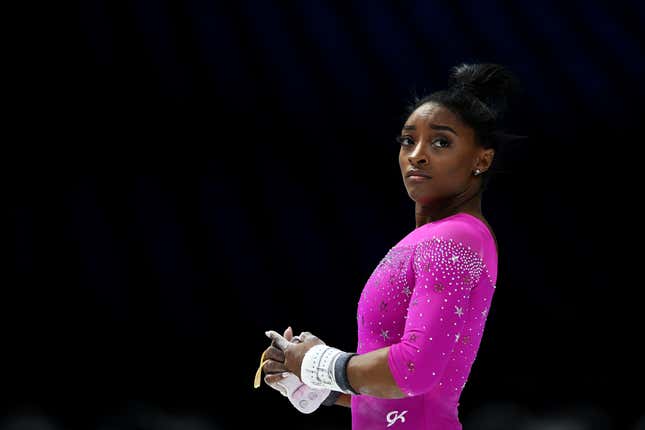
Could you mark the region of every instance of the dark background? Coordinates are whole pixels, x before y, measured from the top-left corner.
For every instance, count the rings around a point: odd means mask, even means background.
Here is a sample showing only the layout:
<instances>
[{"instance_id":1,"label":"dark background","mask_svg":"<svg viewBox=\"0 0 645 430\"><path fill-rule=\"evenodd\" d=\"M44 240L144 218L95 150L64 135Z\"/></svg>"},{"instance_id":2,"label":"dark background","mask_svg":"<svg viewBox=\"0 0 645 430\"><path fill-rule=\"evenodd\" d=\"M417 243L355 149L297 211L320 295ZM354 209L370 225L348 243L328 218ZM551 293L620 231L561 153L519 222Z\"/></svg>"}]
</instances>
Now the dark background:
<instances>
[{"instance_id":1,"label":"dark background","mask_svg":"<svg viewBox=\"0 0 645 430\"><path fill-rule=\"evenodd\" d=\"M414 228L414 205L405 192L398 165L398 134L411 96L445 88L450 68L462 62L498 62L516 72L526 90L509 117L509 130L530 137L499 154L499 173L484 195L484 210L499 239L500 261L496 295L479 355L462 397L460 413L465 429L634 429L645 411L640 385L642 335L638 225L645 64L641 29L645 23L643 2L388 2L376 1L322 2L87 0L74 3L22 4L6 14L4 166L8 220L5 241L9 249L0 302L2 360L0 429L191 429L279 428L350 429L350 410L337 407L302 416L269 387L251 388L267 329L311 331L333 347L355 351L355 310L362 286L387 250Z\"/></svg>"}]
</instances>

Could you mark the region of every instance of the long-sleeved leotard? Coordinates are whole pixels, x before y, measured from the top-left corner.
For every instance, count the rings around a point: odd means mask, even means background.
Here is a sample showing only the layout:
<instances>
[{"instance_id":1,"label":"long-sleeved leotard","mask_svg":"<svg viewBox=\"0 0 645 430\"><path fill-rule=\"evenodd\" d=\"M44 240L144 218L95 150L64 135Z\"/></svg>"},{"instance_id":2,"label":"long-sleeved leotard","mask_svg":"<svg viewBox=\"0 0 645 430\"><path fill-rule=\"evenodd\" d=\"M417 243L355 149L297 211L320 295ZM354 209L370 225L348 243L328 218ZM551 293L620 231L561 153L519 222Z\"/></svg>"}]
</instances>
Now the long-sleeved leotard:
<instances>
[{"instance_id":1,"label":"long-sleeved leotard","mask_svg":"<svg viewBox=\"0 0 645 430\"><path fill-rule=\"evenodd\" d=\"M459 399L478 351L495 286L497 273L497 252L494 239L486 225L476 217L460 213L423 225L412 231L391 249L378 265L368 280L360 296L357 313L358 337L358 354L389 346L388 363L395 381L406 397L399 399L384 399L366 395L352 396L352 429L357 430L391 429L440 430L461 429L458 413Z\"/></svg>"}]
</instances>

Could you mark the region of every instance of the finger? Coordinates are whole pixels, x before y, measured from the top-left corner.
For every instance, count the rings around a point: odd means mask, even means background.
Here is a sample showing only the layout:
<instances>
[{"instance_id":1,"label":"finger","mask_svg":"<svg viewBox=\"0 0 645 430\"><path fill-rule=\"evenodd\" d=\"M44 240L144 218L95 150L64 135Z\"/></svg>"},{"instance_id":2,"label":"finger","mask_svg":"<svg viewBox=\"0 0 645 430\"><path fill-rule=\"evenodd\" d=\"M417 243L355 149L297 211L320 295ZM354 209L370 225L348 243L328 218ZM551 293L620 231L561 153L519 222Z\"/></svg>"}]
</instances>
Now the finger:
<instances>
[{"instance_id":1,"label":"finger","mask_svg":"<svg viewBox=\"0 0 645 430\"><path fill-rule=\"evenodd\" d=\"M275 345L283 351L285 351L288 347L290 343L290 342L278 333L272 330L268 330L270 331L265 332L266 335L275 342Z\"/></svg>"},{"instance_id":2,"label":"finger","mask_svg":"<svg viewBox=\"0 0 645 430\"><path fill-rule=\"evenodd\" d=\"M280 362L284 362L285 360L285 356L284 352L275 346L271 346L266 349L264 353L265 359L268 359Z\"/></svg>"},{"instance_id":3,"label":"finger","mask_svg":"<svg viewBox=\"0 0 645 430\"><path fill-rule=\"evenodd\" d=\"M289 341L291 341L293 337L293 331L290 325L285 331L283 337Z\"/></svg>"},{"instance_id":4,"label":"finger","mask_svg":"<svg viewBox=\"0 0 645 430\"><path fill-rule=\"evenodd\" d=\"M313 338L317 338L312 333L308 332L302 332L299 336L300 340L303 342L307 340L309 340Z\"/></svg>"},{"instance_id":5,"label":"finger","mask_svg":"<svg viewBox=\"0 0 645 430\"><path fill-rule=\"evenodd\" d=\"M264 364L262 368L265 374L271 374L287 372L288 370L284 365L284 363L279 362L272 360L267 360L265 364Z\"/></svg>"},{"instance_id":6,"label":"finger","mask_svg":"<svg viewBox=\"0 0 645 430\"><path fill-rule=\"evenodd\" d=\"M302 332L299 336L295 336L297 337L302 341L300 342L311 341L315 341L324 344L326 344L316 336L309 332Z\"/></svg>"},{"instance_id":7,"label":"finger","mask_svg":"<svg viewBox=\"0 0 645 430\"><path fill-rule=\"evenodd\" d=\"M289 372L281 372L283 373L275 374L267 374L264 379L264 381L268 384L272 384L280 381L284 379L288 374L289 376Z\"/></svg>"}]
</instances>

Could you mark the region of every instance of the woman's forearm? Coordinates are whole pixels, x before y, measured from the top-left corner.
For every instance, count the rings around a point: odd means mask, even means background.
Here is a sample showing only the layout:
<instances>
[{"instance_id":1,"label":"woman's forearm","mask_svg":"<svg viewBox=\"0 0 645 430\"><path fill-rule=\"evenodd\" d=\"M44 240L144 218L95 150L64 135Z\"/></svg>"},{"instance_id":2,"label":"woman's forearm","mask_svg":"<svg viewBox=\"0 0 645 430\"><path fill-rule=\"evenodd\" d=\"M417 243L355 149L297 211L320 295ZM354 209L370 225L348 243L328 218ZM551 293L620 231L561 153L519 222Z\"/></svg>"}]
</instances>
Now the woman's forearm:
<instances>
[{"instance_id":1,"label":"woman's forearm","mask_svg":"<svg viewBox=\"0 0 645 430\"><path fill-rule=\"evenodd\" d=\"M352 388L361 394L366 394L375 397L395 399L406 397L397 385L391 373L388 362L388 355L389 347L385 347L365 354L356 355L351 358L347 365L347 377Z\"/></svg>"},{"instance_id":2,"label":"woman's forearm","mask_svg":"<svg viewBox=\"0 0 645 430\"><path fill-rule=\"evenodd\" d=\"M276 341L285 358L283 362L272 361L265 365L265 371L272 373L285 372L291 372L295 374L306 384L314 388L326 387L341 392L349 394L351 390L359 394L364 394L374 397L393 399L405 398L406 396L400 389L389 368L389 358L390 346L362 354L350 354L326 345L316 337L308 332L304 332L300 335L301 343L292 343L273 331L269 331L265 334ZM321 361L329 351L342 361L344 373L336 378L342 386L319 378L320 366L331 365L335 367L337 360L331 361L327 360L326 364ZM330 372L340 371L340 368L325 369ZM342 401L348 404L348 398Z\"/></svg>"}]
</instances>

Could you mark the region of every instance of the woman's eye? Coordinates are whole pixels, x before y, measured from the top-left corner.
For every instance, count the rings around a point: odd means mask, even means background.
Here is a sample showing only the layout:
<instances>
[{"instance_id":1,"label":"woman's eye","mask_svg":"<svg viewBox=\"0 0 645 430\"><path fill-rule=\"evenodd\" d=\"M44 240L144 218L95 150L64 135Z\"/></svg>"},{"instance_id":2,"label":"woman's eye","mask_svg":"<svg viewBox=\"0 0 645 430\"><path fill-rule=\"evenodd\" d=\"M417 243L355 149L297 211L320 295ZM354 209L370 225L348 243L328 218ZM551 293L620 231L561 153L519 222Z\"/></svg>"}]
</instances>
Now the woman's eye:
<instances>
[{"instance_id":1,"label":"woman's eye","mask_svg":"<svg viewBox=\"0 0 645 430\"><path fill-rule=\"evenodd\" d=\"M440 148L444 148L450 145L450 141L449 141L445 139L437 139L432 142L432 146Z\"/></svg>"},{"instance_id":2,"label":"woman's eye","mask_svg":"<svg viewBox=\"0 0 645 430\"><path fill-rule=\"evenodd\" d=\"M414 145L414 142L411 137L407 136L397 136L396 139L399 144L404 145Z\"/></svg>"}]
</instances>

